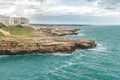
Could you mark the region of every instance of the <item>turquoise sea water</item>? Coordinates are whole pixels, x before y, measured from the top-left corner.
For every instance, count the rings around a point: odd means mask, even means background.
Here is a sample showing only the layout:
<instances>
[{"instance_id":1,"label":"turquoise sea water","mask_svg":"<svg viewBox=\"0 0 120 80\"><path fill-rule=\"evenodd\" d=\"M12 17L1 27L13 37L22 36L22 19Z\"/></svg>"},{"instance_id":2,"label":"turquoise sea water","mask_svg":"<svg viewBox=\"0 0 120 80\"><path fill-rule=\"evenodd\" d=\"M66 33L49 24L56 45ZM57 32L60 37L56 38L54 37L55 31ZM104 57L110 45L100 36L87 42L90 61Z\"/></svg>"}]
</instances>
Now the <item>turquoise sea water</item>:
<instances>
[{"instance_id":1,"label":"turquoise sea water","mask_svg":"<svg viewBox=\"0 0 120 80\"><path fill-rule=\"evenodd\" d=\"M66 36L64 37L79 38L83 38L95 40L98 45L97 48L90 50L77 50L71 54L70 55L64 54L59 53L59 54L36 55L8 56L0 56L0 80L120 80L120 26L83 26L85 27L79 26L81 27L75 27L81 29L78 35L70 36Z\"/></svg>"}]
</instances>

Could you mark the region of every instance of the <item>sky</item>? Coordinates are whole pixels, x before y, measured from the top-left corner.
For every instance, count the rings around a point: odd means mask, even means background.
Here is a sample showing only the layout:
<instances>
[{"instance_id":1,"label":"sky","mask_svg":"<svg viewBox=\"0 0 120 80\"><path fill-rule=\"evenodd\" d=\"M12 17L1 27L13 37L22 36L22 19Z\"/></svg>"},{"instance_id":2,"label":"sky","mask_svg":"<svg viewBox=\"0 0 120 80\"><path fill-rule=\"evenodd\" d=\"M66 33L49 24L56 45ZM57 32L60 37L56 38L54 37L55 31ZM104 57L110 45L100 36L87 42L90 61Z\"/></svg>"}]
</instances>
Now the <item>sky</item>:
<instances>
[{"instance_id":1,"label":"sky","mask_svg":"<svg viewBox=\"0 0 120 80\"><path fill-rule=\"evenodd\" d=\"M0 0L0 15L2 15L14 17L25 17L29 19L30 19L30 23L47 24L98 24L103 25L107 24L108 25L112 25L117 24L115 25L120 25L120 0Z\"/></svg>"}]
</instances>

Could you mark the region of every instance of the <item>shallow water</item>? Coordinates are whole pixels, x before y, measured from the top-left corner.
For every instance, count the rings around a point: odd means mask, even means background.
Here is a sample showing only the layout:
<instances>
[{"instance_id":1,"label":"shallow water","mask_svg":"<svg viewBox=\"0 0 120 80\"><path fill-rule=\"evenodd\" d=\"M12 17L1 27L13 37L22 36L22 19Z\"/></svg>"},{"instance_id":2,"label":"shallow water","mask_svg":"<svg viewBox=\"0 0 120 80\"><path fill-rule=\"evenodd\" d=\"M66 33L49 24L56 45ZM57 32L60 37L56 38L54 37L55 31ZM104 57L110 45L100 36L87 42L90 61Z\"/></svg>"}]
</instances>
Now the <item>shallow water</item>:
<instances>
[{"instance_id":1,"label":"shallow water","mask_svg":"<svg viewBox=\"0 0 120 80\"><path fill-rule=\"evenodd\" d=\"M91 39L96 41L98 45L97 48L88 50L77 50L71 54L60 54L62 53L57 54L53 53L54 54L40 55L25 55L19 56L21 55L15 56L0 56L0 80L120 80L120 26L83 26L85 27L80 26L76 26L76 28L80 28L82 30L80 30L78 35L70 36L65 36L63 37L76 38L82 38Z\"/></svg>"}]
</instances>

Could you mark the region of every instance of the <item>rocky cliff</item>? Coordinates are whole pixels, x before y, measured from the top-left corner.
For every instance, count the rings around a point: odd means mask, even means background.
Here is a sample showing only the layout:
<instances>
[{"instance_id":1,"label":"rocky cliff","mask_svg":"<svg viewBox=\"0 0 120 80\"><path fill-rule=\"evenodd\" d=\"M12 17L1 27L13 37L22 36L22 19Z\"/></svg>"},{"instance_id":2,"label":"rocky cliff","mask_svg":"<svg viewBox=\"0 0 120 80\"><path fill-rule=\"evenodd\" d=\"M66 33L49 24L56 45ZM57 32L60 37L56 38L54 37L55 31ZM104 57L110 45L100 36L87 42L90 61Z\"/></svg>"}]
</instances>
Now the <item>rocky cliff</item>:
<instances>
[{"instance_id":1,"label":"rocky cliff","mask_svg":"<svg viewBox=\"0 0 120 80\"><path fill-rule=\"evenodd\" d=\"M42 27L38 29L29 27L12 27L14 28L9 30L12 30L9 32L14 32L17 34L13 35L12 34L10 35L1 37L0 40L0 55L10 55L27 54L37 54L54 53L59 53L57 52L65 53L70 53L76 50L77 49L87 49L94 48L96 47L96 43L95 42L91 40L82 39L78 39L62 38L61 38L57 36L69 35L73 35L78 33L76 31L80 29L69 30L71 29L63 29L53 28L45 27L47 28L42 28ZM18 30L20 34L23 34L23 35L16 35L18 34ZM4 28L1 28L2 33L3 32L2 29ZM28 34L33 33L30 35ZM26 34L27 32L27 35L25 35Z\"/></svg>"},{"instance_id":2,"label":"rocky cliff","mask_svg":"<svg viewBox=\"0 0 120 80\"><path fill-rule=\"evenodd\" d=\"M84 49L95 48L96 46L95 42L90 40L81 39L77 39L61 38L50 37L44 38L23 38L25 37L17 38L13 38L9 37L11 38L0 38L0 55L10 55L25 54L33 54L33 53L37 54L42 53L40 54L51 53L55 53L59 52L64 53L62 52L69 53L75 51L77 49Z\"/></svg>"}]
</instances>

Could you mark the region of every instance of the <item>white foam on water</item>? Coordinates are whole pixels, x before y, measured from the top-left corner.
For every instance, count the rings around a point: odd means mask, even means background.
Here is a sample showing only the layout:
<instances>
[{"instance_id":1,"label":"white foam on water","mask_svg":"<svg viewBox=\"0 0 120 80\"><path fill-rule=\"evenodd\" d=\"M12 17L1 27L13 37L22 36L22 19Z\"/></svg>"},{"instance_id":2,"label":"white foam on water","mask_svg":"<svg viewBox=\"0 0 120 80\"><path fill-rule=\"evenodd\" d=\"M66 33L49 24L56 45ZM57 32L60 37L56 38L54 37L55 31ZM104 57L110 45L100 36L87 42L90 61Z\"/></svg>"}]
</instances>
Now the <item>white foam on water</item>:
<instances>
[{"instance_id":1,"label":"white foam on water","mask_svg":"<svg viewBox=\"0 0 120 80\"><path fill-rule=\"evenodd\" d=\"M41 55L39 56L44 55L49 55L62 56L69 56L73 54L74 53L62 53L58 52L60 53L46 53L44 54L40 53L38 54L34 53L30 55ZM29 55L29 54L28 53L28 55Z\"/></svg>"},{"instance_id":2,"label":"white foam on water","mask_svg":"<svg viewBox=\"0 0 120 80\"><path fill-rule=\"evenodd\" d=\"M1 55L0 57L9 57L9 55Z\"/></svg>"},{"instance_id":3,"label":"white foam on water","mask_svg":"<svg viewBox=\"0 0 120 80\"><path fill-rule=\"evenodd\" d=\"M78 75L78 74L64 70L62 69L68 67L74 64L73 62L66 62L65 64L56 68L56 66L53 71L51 71L49 72L55 73L59 72L59 71L66 74L67 72L67 74ZM63 74L62 76L64 76Z\"/></svg>"},{"instance_id":4,"label":"white foam on water","mask_svg":"<svg viewBox=\"0 0 120 80\"><path fill-rule=\"evenodd\" d=\"M84 34L80 33L79 32L78 36L84 36Z\"/></svg>"},{"instance_id":5,"label":"white foam on water","mask_svg":"<svg viewBox=\"0 0 120 80\"><path fill-rule=\"evenodd\" d=\"M90 50L101 52L107 52L107 47L106 46L99 43L97 43L97 47L93 49L87 49Z\"/></svg>"},{"instance_id":6,"label":"white foam on water","mask_svg":"<svg viewBox=\"0 0 120 80\"><path fill-rule=\"evenodd\" d=\"M64 79L68 79L70 78L65 75L61 75L56 73L57 72L52 72L52 75L59 77L66 78Z\"/></svg>"},{"instance_id":7,"label":"white foam on water","mask_svg":"<svg viewBox=\"0 0 120 80\"><path fill-rule=\"evenodd\" d=\"M17 56L24 56L35 55L39 55L37 56L41 55L39 56L45 55L49 55L62 56L69 56L73 54L74 53L44 53L46 54L39 53L41 54L32 53L34 54L30 54L18 55L1 55L0 57L4 57Z\"/></svg>"},{"instance_id":8,"label":"white foam on water","mask_svg":"<svg viewBox=\"0 0 120 80\"><path fill-rule=\"evenodd\" d=\"M103 44L98 44L97 49L96 47L96 51L106 51L107 47L106 49L106 46L101 45Z\"/></svg>"},{"instance_id":9,"label":"white foam on water","mask_svg":"<svg viewBox=\"0 0 120 80\"><path fill-rule=\"evenodd\" d=\"M75 56L75 60L80 60L81 58L82 57L86 55L80 53L80 50L78 55L77 53Z\"/></svg>"},{"instance_id":10,"label":"white foam on water","mask_svg":"<svg viewBox=\"0 0 120 80\"><path fill-rule=\"evenodd\" d=\"M50 72L55 72L62 69L63 68L69 67L70 66L74 64L76 63L74 63L70 61L71 62L66 61L64 64L58 67L55 67L54 70L53 70Z\"/></svg>"},{"instance_id":11,"label":"white foam on water","mask_svg":"<svg viewBox=\"0 0 120 80\"><path fill-rule=\"evenodd\" d=\"M80 30L78 35L79 35L82 36L80 35L84 36L84 34L83 34L85 30Z\"/></svg>"},{"instance_id":12,"label":"white foam on water","mask_svg":"<svg viewBox=\"0 0 120 80\"><path fill-rule=\"evenodd\" d=\"M74 53L52 53L53 55L58 56L69 56L73 54Z\"/></svg>"}]
</instances>

